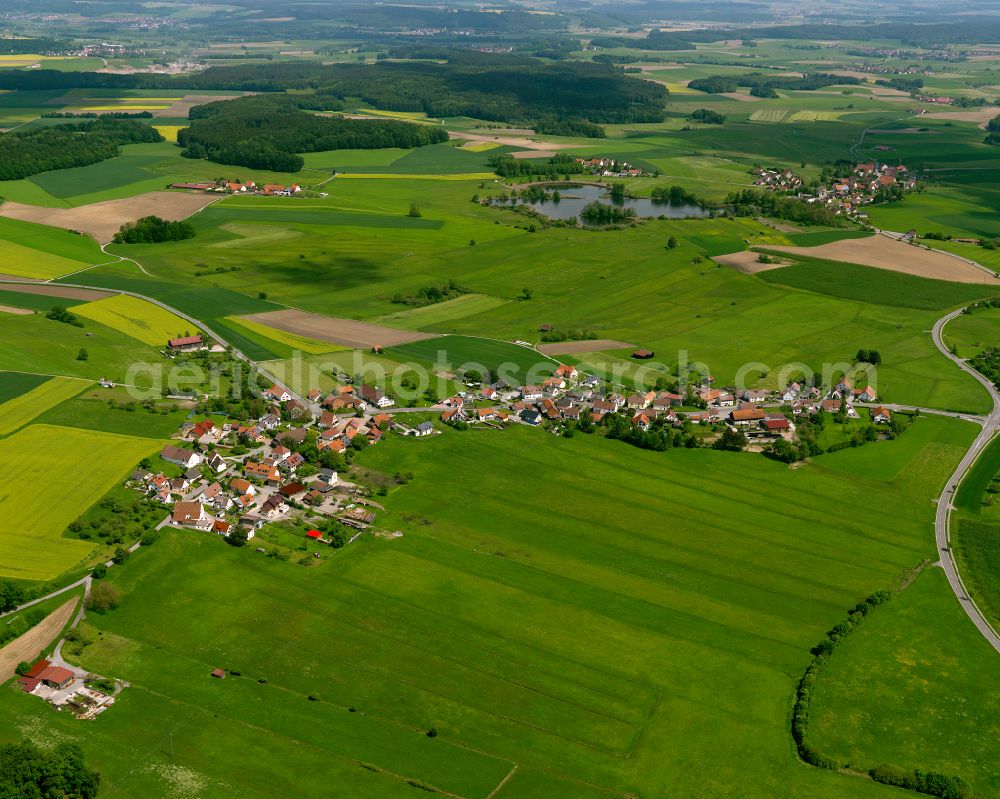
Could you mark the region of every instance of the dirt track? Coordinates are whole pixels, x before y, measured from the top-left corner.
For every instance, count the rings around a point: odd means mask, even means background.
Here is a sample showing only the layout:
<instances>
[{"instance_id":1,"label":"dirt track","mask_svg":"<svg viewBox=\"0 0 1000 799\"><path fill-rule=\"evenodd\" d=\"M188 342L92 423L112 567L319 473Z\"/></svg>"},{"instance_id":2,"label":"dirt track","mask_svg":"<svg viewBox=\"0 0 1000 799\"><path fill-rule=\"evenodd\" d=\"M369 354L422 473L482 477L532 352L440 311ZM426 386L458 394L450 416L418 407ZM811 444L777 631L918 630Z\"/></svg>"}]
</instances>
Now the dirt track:
<instances>
[{"instance_id":1,"label":"dirt track","mask_svg":"<svg viewBox=\"0 0 1000 799\"><path fill-rule=\"evenodd\" d=\"M541 344L537 346L538 351L549 356L594 352L613 349L621 349L634 347L635 345L615 340L605 339L572 341Z\"/></svg>"},{"instance_id":2,"label":"dirt track","mask_svg":"<svg viewBox=\"0 0 1000 799\"><path fill-rule=\"evenodd\" d=\"M4 305L0 305L0 314L23 315L30 315L34 313L34 311L27 309Z\"/></svg>"},{"instance_id":3,"label":"dirt track","mask_svg":"<svg viewBox=\"0 0 1000 799\"><path fill-rule=\"evenodd\" d=\"M0 649L0 685L14 676L17 665L22 661L33 662L40 654L56 637L63 628L68 623L79 600L75 597L66 602L50 614L41 622L16 639Z\"/></svg>"},{"instance_id":4,"label":"dirt track","mask_svg":"<svg viewBox=\"0 0 1000 799\"><path fill-rule=\"evenodd\" d=\"M930 278L967 283L1000 285L1000 281L989 273L950 255L900 242L881 235L866 238L847 239L815 247L769 246L771 250L863 265Z\"/></svg>"},{"instance_id":5,"label":"dirt track","mask_svg":"<svg viewBox=\"0 0 1000 799\"><path fill-rule=\"evenodd\" d=\"M403 330L346 319L335 318L298 310L285 310L249 315L242 318L288 332L331 343L356 349L366 349L377 345L385 347L436 337L432 334Z\"/></svg>"},{"instance_id":6,"label":"dirt track","mask_svg":"<svg viewBox=\"0 0 1000 799\"><path fill-rule=\"evenodd\" d=\"M62 209L47 208L5 201L0 208L0 216L43 224L86 233L102 244L109 242L123 224L153 214L170 221L186 218L215 200L218 196L200 193L173 192L162 191L147 193L133 197L101 202L74 208Z\"/></svg>"},{"instance_id":7,"label":"dirt track","mask_svg":"<svg viewBox=\"0 0 1000 799\"><path fill-rule=\"evenodd\" d=\"M97 300L112 296L115 292L106 292L97 290L66 287L51 284L39 285L10 285L0 282L0 290L5 290L28 294L45 295L69 299L92 300Z\"/></svg>"}]
</instances>

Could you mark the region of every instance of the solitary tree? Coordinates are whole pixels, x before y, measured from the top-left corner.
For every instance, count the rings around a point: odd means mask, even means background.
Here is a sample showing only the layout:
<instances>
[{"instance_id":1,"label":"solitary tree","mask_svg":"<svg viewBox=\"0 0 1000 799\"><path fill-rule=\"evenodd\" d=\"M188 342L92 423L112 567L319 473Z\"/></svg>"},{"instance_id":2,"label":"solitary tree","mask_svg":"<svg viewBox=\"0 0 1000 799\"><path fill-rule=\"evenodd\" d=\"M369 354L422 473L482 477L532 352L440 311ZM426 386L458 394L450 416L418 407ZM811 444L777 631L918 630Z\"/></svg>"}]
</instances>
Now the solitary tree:
<instances>
[{"instance_id":1,"label":"solitary tree","mask_svg":"<svg viewBox=\"0 0 1000 799\"><path fill-rule=\"evenodd\" d=\"M120 594L117 588L110 584L102 581L93 587L88 605L92 609L97 612L104 612L116 608L120 603Z\"/></svg>"}]
</instances>

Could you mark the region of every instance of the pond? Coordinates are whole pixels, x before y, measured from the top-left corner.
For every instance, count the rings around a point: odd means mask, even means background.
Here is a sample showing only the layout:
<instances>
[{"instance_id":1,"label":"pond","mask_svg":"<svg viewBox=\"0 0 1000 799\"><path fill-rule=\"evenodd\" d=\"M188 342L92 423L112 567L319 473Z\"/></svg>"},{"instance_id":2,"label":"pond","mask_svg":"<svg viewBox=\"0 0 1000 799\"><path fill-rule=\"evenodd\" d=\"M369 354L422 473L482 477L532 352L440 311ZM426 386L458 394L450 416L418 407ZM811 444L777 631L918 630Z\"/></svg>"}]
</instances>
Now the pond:
<instances>
[{"instance_id":1,"label":"pond","mask_svg":"<svg viewBox=\"0 0 1000 799\"><path fill-rule=\"evenodd\" d=\"M707 217L712 215L711 210L690 204L673 204L645 198L628 198L616 202L611 200L606 187L590 185L555 187L560 193L560 200L551 199L533 202L521 201L540 213L552 219L565 220L574 217L578 218L584 207L595 201L608 205L625 208L633 208L639 218L653 218L662 216L670 218Z\"/></svg>"}]
</instances>

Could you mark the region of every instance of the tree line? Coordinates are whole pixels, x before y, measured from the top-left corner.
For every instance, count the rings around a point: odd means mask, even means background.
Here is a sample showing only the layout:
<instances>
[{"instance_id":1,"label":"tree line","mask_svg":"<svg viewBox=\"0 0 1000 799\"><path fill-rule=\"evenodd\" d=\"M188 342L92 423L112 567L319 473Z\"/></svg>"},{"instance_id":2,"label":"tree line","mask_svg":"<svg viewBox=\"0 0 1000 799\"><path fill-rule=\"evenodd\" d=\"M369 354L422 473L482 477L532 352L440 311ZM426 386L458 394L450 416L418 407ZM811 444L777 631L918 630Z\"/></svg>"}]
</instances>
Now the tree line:
<instances>
[{"instance_id":1,"label":"tree line","mask_svg":"<svg viewBox=\"0 0 1000 799\"><path fill-rule=\"evenodd\" d=\"M834 85L853 85L862 83L859 78L833 75L818 72L807 74L801 77L758 73L750 73L742 75L719 75L695 79L688 84L690 88L710 94L734 92L740 87L750 88L750 95L764 97L777 97L776 89L789 90L814 90Z\"/></svg>"},{"instance_id":2,"label":"tree line","mask_svg":"<svg viewBox=\"0 0 1000 799\"><path fill-rule=\"evenodd\" d=\"M205 158L220 163L285 172L298 172L305 162L298 153L340 149L410 148L447 141L448 135L444 128L391 120L361 120L320 116L302 110L292 99L270 96L254 96L207 104L191 110L191 126L178 132L178 144L184 148L182 155L189 158Z\"/></svg>"},{"instance_id":3,"label":"tree line","mask_svg":"<svg viewBox=\"0 0 1000 799\"><path fill-rule=\"evenodd\" d=\"M501 154L488 159L489 166L501 177L520 177L547 176L554 180L560 175L582 174L587 170L573 156L563 153L558 153L542 162L529 159L518 159L509 154Z\"/></svg>"},{"instance_id":4,"label":"tree line","mask_svg":"<svg viewBox=\"0 0 1000 799\"><path fill-rule=\"evenodd\" d=\"M14 180L24 178L47 171L90 165L120 155L120 144L163 141L163 137L152 126L129 120L99 118L91 122L62 124L33 130L13 132L0 135L0 180Z\"/></svg>"}]
</instances>

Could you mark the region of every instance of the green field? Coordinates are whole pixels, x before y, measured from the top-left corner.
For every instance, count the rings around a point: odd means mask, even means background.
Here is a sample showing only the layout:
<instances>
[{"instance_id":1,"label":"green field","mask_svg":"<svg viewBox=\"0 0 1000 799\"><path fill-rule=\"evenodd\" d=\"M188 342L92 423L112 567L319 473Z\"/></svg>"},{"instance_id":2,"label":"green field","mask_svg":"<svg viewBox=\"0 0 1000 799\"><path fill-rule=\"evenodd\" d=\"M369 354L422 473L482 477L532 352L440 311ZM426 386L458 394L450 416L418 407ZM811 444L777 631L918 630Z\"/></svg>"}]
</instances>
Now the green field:
<instances>
[{"instance_id":1,"label":"green field","mask_svg":"<svg viewBox=\"0 0 1000 799\"><path fill-rule=\"evenodd\" d=\"M518 383L539 383L551 375L558 362L530 348L502 341L464 336L449 335L390 347L387 354L394 357L437 365L448 371L463 368L489 371L493 375L501 374Z\"/></svg>"},{"instance_id":2,"label":"green field","mask_svg":"<svg viewBox=\"0 0 1000 799\"><path fill-rule=\"evenodd\" d=\"M994 796L1000 792L1000 776L994 766L1000 756L1000 741L996 734L996 719L1000 711L1000 681L995 679L997 654L982 638L956 602L941 570L931 567L900 596L876 612L841 644L820 676L812 704L811 739L819 751L863 771L884 763L912 770L937 771L966 778L977 797Z\"/></svg>"},{"instance_id":3,"label":"green field","mask_svg":"<svg viewBox=\"0 0 1000 799\"><path fill-rule=\"evenodd\" d=\"M761 278L766 281L851 300L858 300L869 303L925 310L943 310L982 298L994 296L995 289L985 285L946 282L864 266L796 256L796 264L761 273Z\"/></svg>"},{"instance_id":4,"label":"green field","mask_svg":"<svg viewBox=\"0 0 1000 799\"><path fill-rule=\"evenodd\" d=\"M499 433L453 433L417 442L393 438L363 454L368 469L414 471L416 479L388 495L382 526L405 531L399 540L364 539L310 568L277 561L196 533L172 533L111 577L126 594L118 612L89 619L105 635L83 655L86 666L132 682L105 721L79 742L108 781L127 793L162 794L172 732L175 765L223 793L265 797L270 789L253 768L232 768L252 746L288 768L322 759L324 780L334 768L345 790L368 796L407 795L406 780L484 799L516 765L516 774L497 796L724 795L738 782L745 796L806 795L815 797L890 796L886 791L854 777L801 766L790 743L787 716L795 681L809 660L809 649L858 598L890 584L932 550L930 504L914 502L904 474L932 456L951 468L962 449L906 445L906 439L871 445L901 466L894 478L815 465L795 470L751 455L731 455L702 450L651 453L584 435L569 441L518 428ZM72 733L61 714L38 714L15 691L0 694L0 718L30 718L33 734ZM968 426L946 419L917 422L963 438ZM558 510L548 492L523 490L526 474L538 484L559 485ZM299 766L296 779L307 794L321 772ZM219 683L207 675L218 666L243 673ZM829 512L850 496L851 515ZM684 766L694 759L713 765L696 772ZM191 613L210 602L214 613Z\"/></svg>"},{"instance_id":5,"label":"green field","mask_svg":"<svg viewBox=\"0 0 1000 799\"><path fill-rule=\"evenodd\" d=\"M4 218L0 218L0 272L14 276L48 280L81 270L92 264L107 260L92 239L76 234L42 225Z\"/></svg>"},{"instance_id":6,"label":"green field","mask_svg":"<svg viewBox=\"0 0 1000 799\"><path fill-rule=\"evenodd\" d=\"M39 415L35 421L38 424L85 429L140 438L167 439L175 432L188 415L188 411L183 409L171 409L162 414L159 410L152 412L139 408L128 410L111 407L107 400L98 395L77 397L63 402Z\"/></svg>"},{"instance_id":7,"label":"green field","mask_svg":"<svg viewBox=\"0 0 1000 799\"><path fill-rule=\"evenodd\" d=\"M956 507L964 511L979 515L982 511L982 503L984 495L991 481L1000 471L1000 439L994 439L983 451L977 459L970 470L962 481L956 493L954 503Z\"/></svg>"},{"instance_id":8,"label":"green field","mask_svg":"<svg viewBox=\"0 0 1000 799\"><path fill-rule=\"evenodd\" d=\"M88 386L89 382L71 378L28 375L5 372L0 374L3 379L0 383L0 399L6 399L0 406L0 436L9 434L26 425L39 415L78 394ZM14 394L9 391L8 386L13 386Z\"/></svg>"},{"instance_id":9,"label":"green field","mask_svg":"<svg viewBox=\"0 0 1000 799\"><path fill-rule=\"evenodd\" d=\"M1000 624L1000 525L995 518L989 520L981 518L971 517L961 514L953 523L951 534L952 545L963 580L980 609L996 630Z\"/></svg>"},{"instance_id":10,"label":"green field","mask_svg":"<svg viewBox=\"0 0 1000 799\"><path fill-rule=\"evenodd\" d=\"M4 305L38 311L48 311L55 305L66 308L81 304L86 301L66 298L56 298L49 295L34 294L16 290L16 286L12 290L0 289L0 305Z\"/></svg>"},{"instance_id":11,"label":"green field","mask_svg":"<svg viewBox=\"0 0 1000 799\"><path fill-rule=\"evenodd\" d=\"M11 372L0 372L0 406L9 401L33 390L50 379L50 376L27 373Z\"/></svg>"},{"instance_id":12,"label":"green field","mask_svg":"<svg viewBox=\"0 0 1000 799\"><path fill-rule=\"evenodd\" d=\"M28 316L14 316L0 315L0 369L19 370L30 364L33 371L50 374L96 379L103 377L119 382L124 382L134 364L161 364L163 359L156 350L104 325L87 320L82 328L47 319L40 313ZM85 361L78 360L80 349L87 349L88 357ZM146 379L140 374L126 382L142 382Z\"/></svg>"},{"instance_id":13,"label":"green field","mask_svg":"<svg viewBox=\"0 0 1000 799\"><path fill-rule=\"evenodd\" d=\"M144 456L156 451L159 444L146 439L43 425L33 425L0 441L0 536L0 576L26 580L46 580L57 576L86 558L93 548L92 544L60 537L66 526L102 495ZM58 489L50 490L54 481L58 481Z\"/></svg>"},{"instance_id":14,"label":"green field","mask_svg":"<svg viewBox=\"0 0 1000 799\"><path fill-rule=\"evenodd\" d=\"M964 358L971 358L986 350L1000 346L1000 309L984 308L969 314L964 314L950 321L944 331L944 337L948 346L953 348L957 355Z\"/></svg>"}]
</instances>

